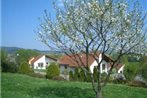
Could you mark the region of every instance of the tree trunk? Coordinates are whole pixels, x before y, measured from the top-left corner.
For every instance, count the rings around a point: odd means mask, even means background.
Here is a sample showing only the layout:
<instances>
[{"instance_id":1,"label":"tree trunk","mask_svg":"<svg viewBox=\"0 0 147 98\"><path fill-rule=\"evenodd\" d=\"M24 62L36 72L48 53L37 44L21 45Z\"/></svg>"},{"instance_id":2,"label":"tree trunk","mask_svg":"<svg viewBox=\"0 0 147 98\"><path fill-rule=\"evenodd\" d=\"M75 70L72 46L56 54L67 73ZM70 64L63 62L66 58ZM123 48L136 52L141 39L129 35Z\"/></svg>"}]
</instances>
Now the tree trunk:
<instances>
[{"instance_id":1,"label":"tree trunk","mask_svg":"<svg viewBox=\"0 0 147 98\"><path fill-rule=\"evenodd\" d=\"M96 94L96 98L102 98L102 91L100 89Z\"/></svg>"}]
</instances>

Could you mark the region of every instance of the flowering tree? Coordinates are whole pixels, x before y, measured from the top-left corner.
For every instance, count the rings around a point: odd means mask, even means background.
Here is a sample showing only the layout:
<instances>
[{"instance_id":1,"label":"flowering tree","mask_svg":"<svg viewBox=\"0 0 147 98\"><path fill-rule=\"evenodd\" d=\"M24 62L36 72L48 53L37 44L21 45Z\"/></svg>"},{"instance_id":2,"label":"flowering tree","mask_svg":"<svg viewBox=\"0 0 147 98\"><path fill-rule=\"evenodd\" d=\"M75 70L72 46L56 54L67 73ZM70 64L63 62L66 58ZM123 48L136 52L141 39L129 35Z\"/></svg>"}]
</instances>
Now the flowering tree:
<instances>
[{"instance_id":1,"label":"flowering tree","mask_svg":"<svg viewBox=\"0 0 147 98\"><path fill-rule=\"evenodd\" d=\"M64 4L62 8L55 5L56 14L56 18L52 20L49 15L45 10L45 15L39 27L37 32L39 37L42 42L46 44L49 48L53 49L62 50L66 54L70 56L69 54L76 54L76 58L71 58L76 60L78 64L85 64L84 71L88 73L91 73L91 77L93 89L96 95L96 98L102 98L102 89L106 84L109 78L111 72L113 68L118 62L122 56L126 54L131 53L143 54L144 52L146 39L145 30L145 26L146 16L140 8L139 4L136 2L132 3L128 0L64 0ZM98 57L97 52L100 51L102 55L106 54L111 56L113 52L117 53L117 57L110 63L111 67L104 82L101 82L100 65L103 59L100 61L97 60ZM93 75L88 69L89 59L89 55L92 51L94 57L98 64L97 69L98 72L97 77L97 82L94 81ZM86 63L83 63L80 57L80 53L84 53L86 56ZM77 55L78 57L79 60L77 60Z\"/></svg>"}]
</instances>

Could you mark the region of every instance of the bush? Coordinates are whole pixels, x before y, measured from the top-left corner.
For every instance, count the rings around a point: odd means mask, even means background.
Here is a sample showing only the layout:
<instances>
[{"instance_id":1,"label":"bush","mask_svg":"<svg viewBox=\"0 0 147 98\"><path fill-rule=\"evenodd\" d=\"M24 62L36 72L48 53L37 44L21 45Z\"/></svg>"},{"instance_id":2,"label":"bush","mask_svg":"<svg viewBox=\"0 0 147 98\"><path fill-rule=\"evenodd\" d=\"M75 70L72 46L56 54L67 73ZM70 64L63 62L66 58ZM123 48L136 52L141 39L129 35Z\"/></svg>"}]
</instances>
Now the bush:
<instances>
[{"instance_id":1,"label":"bush","mask_svg":"<svg viewBox=\"0 0 147 98\"><path fill-rule=\"evenodd\" d=\"M95 82L98 80L98 72L97 67L94 67L94 73L93 74Z\"/></svg>"},{"instance_id":2,"label":"bush","mask_svg":"<svg viewBox=\"0 0 147 98\"><path fill-rule=\"evenodd\" d=\"M79 80L79 69L77 68L75 68L74 79L74 80L78 81L76 80Z\"/></svg>"},{"instance_id":3,"label":"bush","mask_svg":"<svg viewBox=\"0 0 147 98\"><path fill-rule=\"evenodd\" d=\"M81 69L79 77L79 80L83 82L86 81L85 74L84 70L82 69Z\"/></svg>"},{"instance_id":4,"label":"bush","mask_svg":"<svg viewBox=\"0 0 147 98\"><path fill-rule=\"evenodd\" d=\"M60 81L64 81L66 80L62 77L60 76L56 76L51 79L55 80Z\"/></svg>"},{"instance_id":5,"label":"bush","mask_svg":"<svg viewBox=\"0 0 147 98\"><path fill-rule=\"evenodd\" d=\"M140 74L147 82L147 60L146 63L141 65L141 69L140 67L138 74Z\"/></svg>"},{"instance_id":6,"label":"bush","mask_svg":"<svg viewBox=\"0 0 147 98\"><path fill-rule=\"evenodd\" d=\"M91 74L93 73L87 73L86 76L86 82L91 82Z\"/></svg>"},{"instance_id":7,"label":"bush","mask_svg":"<svg viewBox=\"0 0 147 98\"><path fill-rule=\"evenodd\" d=\"M70 71L69 74L69 80L74 80L74 75L72 71Z\"/></svg>"},{"instance_id":8,"label":"bush","mask_svg":"<svg viewBox=\"0 0 147 98\"><path fill-rule=\"evenodd\" d=\"M147 86L144 82L138 81L131 81L133 82L129 82L128 85L130 86L139 87L143 87L147 88Z\"/></svg>"},{"instance_id":9,"label":"bush","mask_svg":"<svg viewBox=\"0 0 147 98\"><path fill-rule=\"evenodd\" d=\"M105 72L101 74L101 81L104 82L107 76L107 72L106 74Z\"/></svg>"},{"instance_id":10,"label":"bush","mask_svg":"<svg viewBox=\"0 0 147 98\"><path fill-rule=\"evenodd\" d=\"M33 77L41 78L45 78L45 75L38 73L30 73L29 75Z\"/></svg>"},{"instance_id":11,"label":"bush","mask_svg":"<svg viewBox=\"0 0 147 98\"><path fill-rule=\"evenodd\" d=\"M53 79L53 77L59 76L60 72L59 67L56 63L51 63L47 68L47 73L46 77L50 79Z\"/></svg>"},{"instance_id":12,"label":"bush","mask_svg":"<svg viewBox=\"0 0 147 98\"><path fill-rule=\"evenodd\" d=\"M1 64L1 68L2 72L7 72L16 73L18 68L17 67L15 63L11 62L3 62L2 60Z\"/></svg>"},{"instance_id":13,"label":"bush","mask_svg":"<svg viewBox=\"0 0 147 98\"><path fill-rule=\"evenodd\" d=\"M116 83L119 84L117 83L122 84L126 83L126 79L124 75L121 73L117 73L116 75L115 73L113 79L114 77L113 82L114 83Z\"/></svg>"},{"instance_id":14,"label":"bush","mask_svg":"<svg viewBox=\"0 0 147 98\"><path fill-rule=\"evenodd\" d=\"M0 53L1 63L0 61L1 71L4 72L9 72L13 73L17 72L17 67L15 63L14 62L10 62L10 60L9 60L7 52L5 52L5 51L0 49Z\"/></svg>"},{"instance_id":15,"label":"bush","mask_svg":"<svg viewBox=\"0 0 147 98\"><path fill-rule=\"evenodd\" d=\"M33 72L33 71L30 67L30 65L26 62L22 62L24 63L21 63L18 69L18 72L22 74L29 74Z\"/></svg>"},{"instance_id":16,"label":"bush","mask_svg":"<svg viewBox=\"0 0 147 98\"><path fill-rule=\"evenodd\" d=\"M138 67L137 69L138 66L131 64L127 65L126 65L124 70L124 74L127 80L127 81L131 81L134 80L135 77L137 73Z\"/></svg>"}]
</instances>

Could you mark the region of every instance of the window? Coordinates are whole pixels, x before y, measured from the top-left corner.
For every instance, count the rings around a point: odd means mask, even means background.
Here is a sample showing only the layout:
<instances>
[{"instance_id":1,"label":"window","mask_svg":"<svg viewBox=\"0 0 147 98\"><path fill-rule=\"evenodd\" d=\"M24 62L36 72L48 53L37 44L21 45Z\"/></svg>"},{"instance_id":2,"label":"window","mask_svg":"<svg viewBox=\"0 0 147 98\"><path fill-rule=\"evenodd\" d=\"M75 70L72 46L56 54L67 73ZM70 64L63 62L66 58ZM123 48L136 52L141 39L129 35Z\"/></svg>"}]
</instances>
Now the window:
<instances>
[{"instance_id":1,"label":"window","mask_svg":"<svg viewBox=\"0 0 147 98\"><path fill-rule=\"evenodd\" d=\"M64 68L67 69L67 65L64 65Z\"/></svg>"},{"instance_id":2,"label":"window","mask_svg":"<svg viewBox=\"0 0 147 98\"><path fill-rule=\"evenodd\" d=\"M105 64L102 64L102 70L105 70Z\"/></svg>"},{"instance_id":3,"label":"window","mask_svg":"<svg viewBox=\"0 0 147 98\"><path fill-rule=\"evenodd\" d=\"M38 67L42 67L41 68L43 67L43 63L38 63Z\"/></svg>"}]
</instances>

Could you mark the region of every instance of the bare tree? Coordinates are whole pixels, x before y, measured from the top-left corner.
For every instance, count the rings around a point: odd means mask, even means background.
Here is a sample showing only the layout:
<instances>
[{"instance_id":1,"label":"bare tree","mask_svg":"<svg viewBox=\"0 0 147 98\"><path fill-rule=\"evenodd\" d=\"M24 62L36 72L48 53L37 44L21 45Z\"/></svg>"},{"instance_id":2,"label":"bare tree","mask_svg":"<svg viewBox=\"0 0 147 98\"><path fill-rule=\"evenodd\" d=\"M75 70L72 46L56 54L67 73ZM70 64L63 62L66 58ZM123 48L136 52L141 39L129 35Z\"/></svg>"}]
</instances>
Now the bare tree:
<instances>
[{"instance_id":1,"label":"bare tree","mask_svg":"<svg viewBox=\"0 0 147 98\"><path fill-rule=\"evenodd\" d=\"M56 18L51 20L51 16L45 10L45 15L39 27L37 32L39 37L42 42L46 44L49 48L63 51L63 52L69 56L71 54L75 55L73 59L80 65L82 64L87 67L82 67L87 73L91 73L92 84L94 92L95 92L96 98L102 98L102 89L106 84L110 76L111 71L117 64L122 56L126 54L131 53L143 54L144 53L146 38L146 33L145 29L146 25L145 23L146 19L146 15L140 8L139 3L127 0L63 0L64 7L59 7L55 4ZM97 55L98 50L102 53L102 58L106 54L111 56L113 52L118 54L113 61L110 61L111 67L104 82L101 82L100 65L104 58L99 61L97 59L99 55ZM93 76L93 74L88 70L89 60L89 56L92 52L93 56L98 64L97 68L98 72L98 79L96 83ZM82 62L80 55L81 53L86 55L86 63Z\"/></svg>"}]
</instances>

